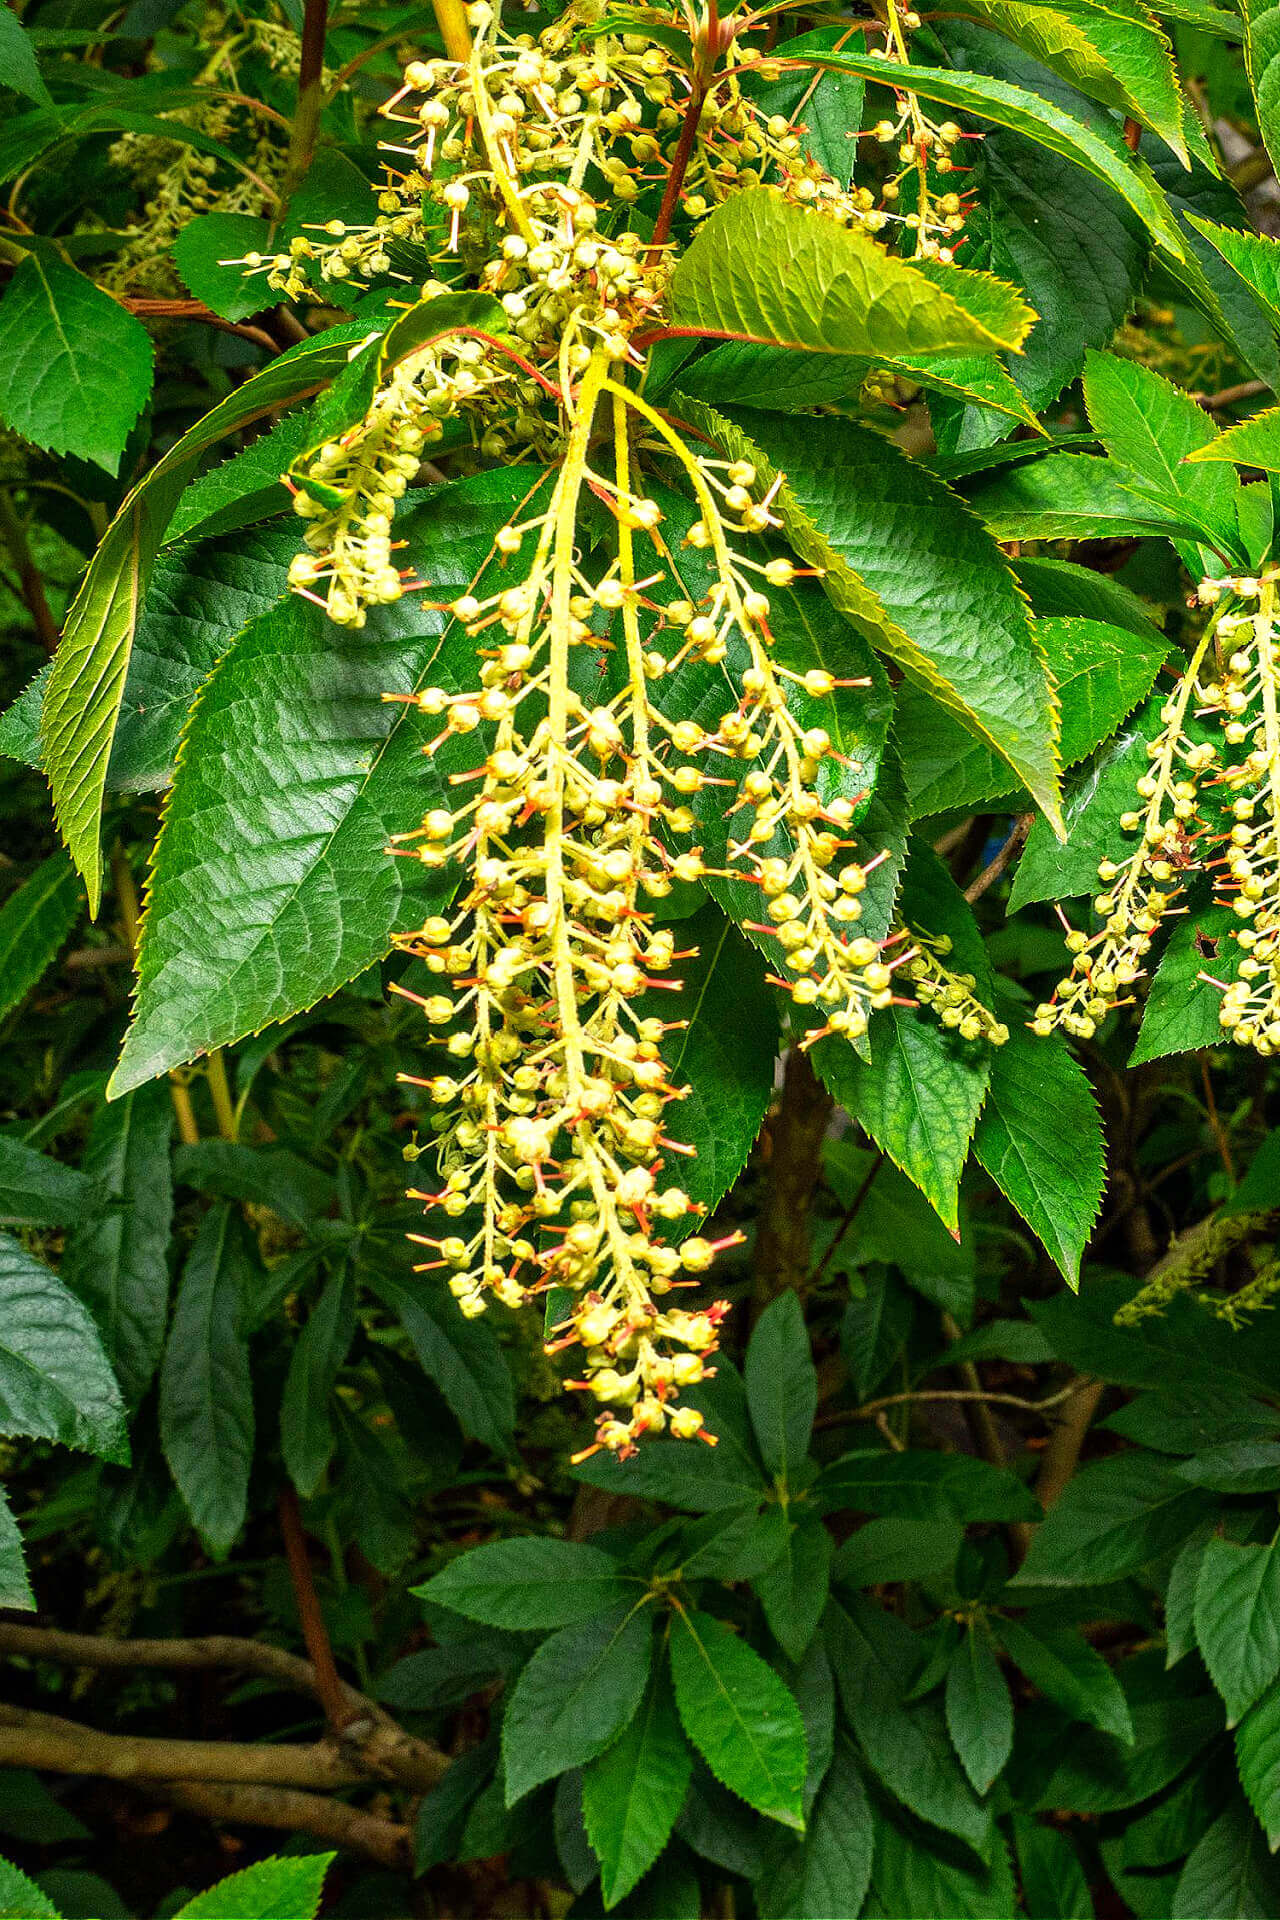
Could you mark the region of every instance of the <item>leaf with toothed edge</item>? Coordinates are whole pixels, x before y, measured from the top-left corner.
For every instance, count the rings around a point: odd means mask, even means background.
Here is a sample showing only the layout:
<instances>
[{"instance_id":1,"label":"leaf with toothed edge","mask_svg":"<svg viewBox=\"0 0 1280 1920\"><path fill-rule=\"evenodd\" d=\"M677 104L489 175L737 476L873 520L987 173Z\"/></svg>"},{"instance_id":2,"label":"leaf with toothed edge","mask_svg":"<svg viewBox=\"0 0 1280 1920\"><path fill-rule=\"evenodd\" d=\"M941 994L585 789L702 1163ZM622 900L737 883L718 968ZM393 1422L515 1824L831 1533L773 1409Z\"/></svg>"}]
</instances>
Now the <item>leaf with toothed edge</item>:
<instances>
[{"instance_id":1,"label":"leaf with toothed edge","mask_svg":"<svg viewBox=\"0 0 1280 1920\"><path fill-rule=\"evenodd\" d=\"M457 880L387 856L388 842L415 827L475 746L423 756L436 727L403 701L385 701L433 682L462 685L473 668L474 644L454 621L411 598L373 613L366 628L334 645L334 628L310 602L292 597L248 625L202 688L189 721L153 862L140 941L135 1015L110 1090L112 1098L174 1066L313 1005L388 953L395 932L408 930L447 899ZM492 557L492 536L538 481L521 470L462 481L442 488L404 521L409 554L444 593L470 588Z\"/></svg>"},{"instance_id":2,"label":"leaf with toothed edge","mask_svg":"<svg viewBox=\"0 0 1280 1920\"><path fill-rule=\"evenodd\" d=\"M749 459L767 485L777 483L774 507L789 541L808 564L822 570L822 585L835 607L870 641L1006 759L1052 822L1060 825L1055 700L1024 596L990 536L956 495L877 433L843 419L800 419L741 410L726 414L691 400L683 405L695 424L736 458ZM989 671L993 649L999 649L1000 674Z\"/></svg>"}]
</instances>

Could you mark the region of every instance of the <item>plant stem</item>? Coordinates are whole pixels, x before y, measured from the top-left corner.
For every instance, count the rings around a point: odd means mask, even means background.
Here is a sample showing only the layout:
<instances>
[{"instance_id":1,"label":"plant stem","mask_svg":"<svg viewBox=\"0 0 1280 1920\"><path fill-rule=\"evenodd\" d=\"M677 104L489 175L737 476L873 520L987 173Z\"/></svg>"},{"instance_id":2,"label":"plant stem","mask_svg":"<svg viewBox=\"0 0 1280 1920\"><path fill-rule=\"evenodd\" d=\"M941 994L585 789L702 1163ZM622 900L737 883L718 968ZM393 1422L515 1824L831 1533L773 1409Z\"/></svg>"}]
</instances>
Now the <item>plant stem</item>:
<instances>
[{"instance_id":1,"label":"plant stem","mask_svg":"<svg viewBox=\"0 0 1280 1920\"><path fill-rule=\"evenodd\" d=\"M327 0L305 0L297 100L284 176L279 197L280 208L285 209L311 164L324 103L323 66L328 10Z\"/></svg>"},{"instance_id":2,"label":"plant stem","mask_svg":"<svg viewBox=\"0 0 1280 1920\"><path fill-rule=\"evenodd\" d=\"M331 1642L315 1589L296 1490L287 1483L279 1494L278 1511L290 1576L304 1639L316 1680L316 1692L331 1727L339 1731L352 1717L352 1711L336 1667Z\"/></svg>"},{"instance_id":3,"label":"plant stem","mask_svg":"<svg viewBox=\"0 0 1280 1920\"><path fill-rule=\"evenodd\" d=\"M236 1113L230 1090L224 1057L219 1048L209 1055L206 1068L208 1084L220 1135L225 1141L234 1142L237 1134Z\"/></svg>"},{"instance_id":4,"label":"plant stem","mask_svg":"<svg viewBox=\"0 0 1280 1920\"><path fill-rule=\"evenodd\" d=\"M807 1053L793 1045L787 1054L781 1102L769 1131L772 1148L768 1194L762 1212L754 1269L753 1310L756 1314L788 1288L802 1294L806 1287L810 1260L809 1215L821 1172L822 1147L834 1102L817 1078Z\"/></svg>"},{"instance_id":5,"label":"plant stem","mask_svg":"<svg viewBox=\"0 0 1280 1920\"><path fill-rule=\"evenodd\" d=\"M32 556L25 527L8 488L0 488L0 537L8 548L18 574L21 594L31 616L42 644L51 655L56 650L59 637L59 628L48 602L42 576Z\"/></svg>"},{"instance_id":6,"label":"plant stem","mask_svg":"<svg viewBox=\"0 0 1280 1920\"><path fill-rule=\"evenodd\" d=\"M448 57L464 65L469 61L472 49L472 39L463 0L431 0L436 21Z\"/></svg>"}]
</instances>

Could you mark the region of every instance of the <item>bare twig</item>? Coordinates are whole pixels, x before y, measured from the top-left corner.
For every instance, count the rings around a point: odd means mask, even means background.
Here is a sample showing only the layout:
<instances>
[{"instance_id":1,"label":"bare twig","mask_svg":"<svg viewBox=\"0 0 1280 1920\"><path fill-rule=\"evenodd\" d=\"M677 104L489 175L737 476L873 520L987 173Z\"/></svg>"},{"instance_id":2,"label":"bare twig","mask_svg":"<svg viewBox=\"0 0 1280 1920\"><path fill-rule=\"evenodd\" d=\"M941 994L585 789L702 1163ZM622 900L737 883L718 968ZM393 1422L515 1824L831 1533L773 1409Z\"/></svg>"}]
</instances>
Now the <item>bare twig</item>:
<instances>
[{"instance_id":1,"label":"bare twig","mask_svg":"<svg viewBox=\"0 0 1280 1920\"><path fill-rule=\"evenodd\" d=\"M971 904L981 897L1003 874L1022 849L1025 844L1035 818L1034 813L1029 812L1019 816L999 850L965 890L965 899Z\"/></svg>"},{"instance_id":2,"label":"bare twig","mask_svg":"<svg viewBox=\"0 0 1280 1920\"><path fill-rule=\"evenodd\" d=\"M884 1161L885 1154L881 1151L876 1153L868 1171L842 1218L832 1239L806 1285L811 1288L821 1279L835 1253L856 1220Z\"/></svg>"},{"instance_id":3,"label":"bare twig","mask_svg":"<svg viewBox=\"0 0 1280 1920\"><path fill-rule=\"evenodd\" d=\"M0 1767L22 1767L124 1780L201 1780L332 1789L369 1780L369 1770L354 1763L333 1741L311 1745L259 1744L139 1737L123 1734L105 1734L84 1724L0 1703Z\"/></svg>"},{"instance_id":4,"label":"bare twig","mask_svg":"<svg viewBox=\"0 0 1280 1920\"><path fill-rule=\"evenodd\" d=\"M884 1410L900 1405L943 1402L992 1404L1006 1406L1041 1416L1060 1406L1080 1389L1081 1382L1077 1379L1053 1394L1037 1400L982 1388L912 1390L885 1396L853 1409L838 1410L817 1419L814 1428L822 1429L876 1419Z\"/></svg>"},{"instance_id":5,"label":"bare twig","mask_svg":"<svg viewBox=\"0 0 1280 1920\"><path fill-rule=\"evenodd\" d=\"M296 1490L287 1483L279 1494L278 1509L288 1566L301 1626L316 1684L316 1691L331 1727L340 1731L352 1717L352 1710L336 1667L330 1639L315 1589Z\"/></svg>"},{"instance_id":6,"label":"bare twig","mask_svg":"<svg viewBox=\"0 0 1280 1920\"><path fill-rule=\"evenodd\" d=\"M1194 393L1190 396L1203 409L1210 412L1228 408L1237 403L1261 396L1271 390L1265 381L1253 379L1223 389L1213 394Z\"/></svg>"},{"instance_id":7,"label":"bare twig","mask_svg":"<svg viewBox=\"0 0 1280 1920\"><path fill-rule=\"evenodd\" d=\"M59 628L46 596L43 578L31 552L24 523L7 488L0 488L0 537L8 549L18 575L20 591L42 644L50 655L56 650L59 637Z\"/></svg>"},{"instance_id":8,"label":"bare twig","mask_svg":"<svg viewBox=\"0 0 1280 1920\"><path fill-rule=\"evenodd\" d=\"M380 1865L401 1872L412 1871L412 1848L410 1830L333 1798L299 1790L259 1785L183 1782L145 1789L181 1809L211 1819L302 1833L358 1853Z\"/></svg>"}]
</instances>

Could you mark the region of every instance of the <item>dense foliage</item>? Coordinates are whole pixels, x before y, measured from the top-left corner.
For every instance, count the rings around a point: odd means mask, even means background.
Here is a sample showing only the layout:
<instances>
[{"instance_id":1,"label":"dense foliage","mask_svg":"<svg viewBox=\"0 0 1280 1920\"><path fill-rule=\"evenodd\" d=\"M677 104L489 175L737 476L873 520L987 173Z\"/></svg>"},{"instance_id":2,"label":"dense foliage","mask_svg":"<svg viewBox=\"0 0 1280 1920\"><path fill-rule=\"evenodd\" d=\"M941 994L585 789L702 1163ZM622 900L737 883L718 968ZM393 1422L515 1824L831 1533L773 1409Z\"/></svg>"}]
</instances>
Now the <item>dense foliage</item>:
<instances>
[{"instance_id":1,"label":"dense foliage","mask_svg":"<svg viewBox=\"0 0 1280 1920\"><path fill-rule=\"evenodd\" d=\"M35 0L0 12L0 423L0 814L0 1418L8 1502L0 1506L0 1914L575 1916L1247 1919L1280 1913L1279 1130L1271 1130L1280 1019L1280 241L1271 237L1280 36L1254 0L977 0L925 17L899 6L389 5Z\"/></svg>"}]
</instances>

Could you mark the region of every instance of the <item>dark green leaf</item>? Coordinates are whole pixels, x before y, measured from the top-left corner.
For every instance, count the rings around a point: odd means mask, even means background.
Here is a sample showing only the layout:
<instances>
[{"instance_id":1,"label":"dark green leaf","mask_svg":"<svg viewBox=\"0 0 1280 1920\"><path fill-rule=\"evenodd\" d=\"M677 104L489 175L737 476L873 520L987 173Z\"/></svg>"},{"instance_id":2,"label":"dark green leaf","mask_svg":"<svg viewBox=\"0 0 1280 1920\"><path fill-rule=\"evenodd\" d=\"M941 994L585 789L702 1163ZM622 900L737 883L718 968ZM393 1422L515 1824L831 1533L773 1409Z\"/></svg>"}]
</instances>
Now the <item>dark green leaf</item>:
<instances>
[{"instance_id":1,"label":"dark green leaf","mask_svg":"<svg viewBox=\"0 0 1280 1920\"><path fill-rule=\"evenodd\" d=\"M333 1183L325 1173L285 1148L249 1145L225 1140L206 1140L179 1146L172 1157L175 1182L221 1198L240 1200L269 1208L281 1217L303 1225L327 1213L334 1199Z\"/></svg>"},{"instance_id":2,"label":"dark green leaf","mask_svg":"<svg viewBox=\"0 0 1280 1920\"><path fill-rule=\"evenodd\" d=\"M160 1429L165 1455L196 1529L214 1558L225 1558L244 1524L254 1443L254 1410L248 1351L239 1329L242 1300L248 1296L257 1272L256 1258L237 1208L221 1203L205 1214L183 1271L160 1376Z\"/></svg>"},{"instance_id":3,"label":"dark green leaf","mask_svg":"<svg viewBox=\"0 0 1280 1920\"><path fill-rule=\"evenodd\" d=\"M976 1158L1047 1248L1070 1285L1078 1285L1081 1260L1100 1211L1106 1173L1102 1125L1090 1082L1064 1043L1031 1035L1015 1007L1005 1012L1010 1038L992 1051L990 1084L973 1140Z\"/></svg>"},{"instance_id":4,"label":"dark green leaf","mask_svg":"<svg viewBox=\"0 0 1280 1920\"><path fill-rule=\"evenodd\" d=\"M831 1569L833 1581L856 1588L918 1580L934 1584L950 1584L964 1536L963 1524L952 1520L922 1521L914 1519L882 1518L869 1521L854 1532L837 1551Z\"/></svg>"},{"instance_id":5,"label":"dark green leaf","mask_svg":"<svg viewBox=\"0 0 1280 1920\"><path fill-rule=\"evenodd\" d=\"M490 1327L481 1321L465 1319L434 1276L408 1283L381 1272L374 1279L375 1286L402 1323L422 1370L436 1383L465 1433L501 1454L507 1452L514 1423L514 1397L510 1374L503 1353Z\"/></svg>"},{"instance_id":6,"label":"dark green leaf","mask_svg":"<svg viewBox=\"0 0 1280 1920\"><path fill-rule=\"evenodd\" d=\"M1066 1834L1025 1814L1014 1814L1013 1827L1018 1866L1027 1911L1048 1920L1094 1920L1094 1907L1079 1857Z\"/></svg>"},{"instance_id":7,"label":"dark green leaf","mask_svg":"<svg viewBox=\"0 0 1280 1920\"><path fill-rule=\"evenodd\" d=\"M114 1371L130 1404L140 1401L159 1364L169 1297L168 1245L172 1215L169 1145L174 1116L168 1087L147 1087L95 1113L82 1169L113 1203L88 1222L68 1232L62 1265L63 1279L93 1311Z\"/></svg>"},{"instance_id":8,"label":"dark green leaf","mask_svg":"<svg viewBox=\"0 0 1280 1920\"><path fill-rule=\"evenodd\" d=\"M1132 1744L1134 1736L1130 1710L1122 1688L1108 1664L1080 1634L1071 1628L1041 1624L1034 1615L1020 1622L1002 1618L994 1626L1005 1651L1033 1686L1066 1712L1126 1744Z\"/></svg>"},{"instance_id":9,"label":"dark green leaf","mask_svg":"<svg viewBox=\"0 0 1280 1920\"><path fill-rule=\"evenodd\" d=\"M1178 1477L1194 1486L1224 1493L1245 1494L1270 1491L1280 1486L1280 1441L1253 1440L1226 1442L1206 1449L1178 1465L1174 1470Z\"/></svg>"},{"instance_id":10,"label":"dark green leaf","mask_svg":"<svg viewBox=\"0 0 1280 1920\"><path fill-rule=\"evenodd\" d=\"M564 1627L545 1641L526 1665L509 1697L503 1721L502 1739L506 1805L511 1807L534 1787L568 1769L591 1761L616 1739L639 1708L649 1678L653 1619L646 1607L626 1601L586 1621Z\"/></svg>"},{"instance_id":11,"label":"dark green leaf","mask_svg":"<svg viewBox=\"0 0 1280 1920\"><path fill-rule=\"evenodd\" d=\"M765 1466L779 1481L793 1483L808 1451L809 1435L817 1405L818 1385L804 1315L796 1292L788 1290L773 1301L759 1318L748 1345L744 1375L751 1420Z\"/></svg>"},{"instance_id":12,"label":"dark green leaf","mask_svg":"<svg viewBox=\"0 0 1280 1920\"><path fill-rule=\"evenodd\" d=\"M951 1920L1006 1920L1015 1911L1016 1893L1004 1842L996 1837L990 1852L990 1862L977 1865L958 1859L954 1848L945 1851L898 1819L884 1818L877 1822L876 1845L870 1895L863 1910L866 1920L933 1920L944 1913Z\"/></svg>"},{"instance_id":13,"label":"dark green leaf","mask_svg":"<svg viewBox=\"0 0 1280 1920\"><path fill-rule=\"evenodd\" d=\"M27 880L7 898L0 912L0 1020L16 1008L53 962L82 911L82 888L64 852L59 851L43 862Z\"/></svg>"},{"instance_id":14,"label":"dark green leaf","mask_svg":"<svg viewBox=\"0 0 1280 1920\"><path fill-rule=\"evenodd\" d=\"M847 1608L830 1604L825 1625L826 1645L844 1708L867 1762L888 1790L920 1818L956 1836L981 1854L992 1834L990 1815L975 1796L952 1751L940 1707L932 1702L903 1703L920 1663L923 1644L905 1624L859 1595L852 1595Z\"/></svg>"},{"instance_id":15,"label":"dark green leaf","mask_svg":"<svg viewBox=\"0 0 1280 1920\"><path fill-rule=\"evenodd\" d=\"M681 1612L672 1626L671 1660L677 1705L685 1732L720 1781L769 1818L798 1829L803 1828L802 1795L806 1766L804 1725L792 1694L765 1662L723 1622L701 1612Z\"/></svg>"},{"instance_id":16,"label":"dark green leaf","mask_svg":"<svg viewBox=\"0 0 1280 1920\"><path fill-rule=\"evenodd\" d=\"M420 1595L489 1626L522 1630L559 1628L581 1621L627 1602L629 1587L614 1557L588 1544L550 1538L530 1537L487 1543L464 1552L424 1586L413 1590ZM632 1589L631 1600L639 1599L639 1589Z\"/></svg>"},{"instance_id":17,"label":"dark green leaf","mask_svg":"<svg viewBox=\"0 0 1280 1920\"><path fill-rule=\"evenodd\" d=\"M0 20L0 84L43 107L52 108L53 101L39 68L32 39L16 14L6 7Z\"/></svg>"},{"instance_id":18,"label":"dark green leaf","mask_svg":"<svg viewBox=\"0 0 1280 1920\"><path fill-rule=\"evenodd\" d=\"M30 1585L21 1535L6 1495L0 1488L0 1605L18 1610L34 1611L37 1604Z\"/></svg>"},{"instance_id":19,"label":"dark green leaf","mask_svg":"<svg viewBox=\"0 0 1280 1920\"><path fill-rule=\"evenodd\" d=\"M866 1513L883 1513L920 1522L1034 1520L1041 1512L1032 1494L1013 1473L970 1455L911 1450L896 1452L870 1450L848 1454L823 1471L811 1494L828 1512L846 1508Z\"/></svg>"},{"instance_id":20,"label":"dark green leaf","mask_svg":"<svg viewBox=\"0 0 1280 1920\"><path fill-rule=\"evenodd\" d=\"M330 1401L336 1379L350 1348L355 1329L355 1281L347 1263L329 1279L293 1347L281 1405L281 1446L286 1469L299 1493L307 1499L315 1493L332 1456L335 1440Z\"/></svg>"},{"instance_id":21,"label":"dark green leaf","mask_svg":"<svg viewBox=\"0 0 1280 1920\"><path fill-rule=\"evenodd\" d=\"M601 1888L607 1909L627 1895L664 1849L685 1799L692 1770L692 1756L683 1735L664 1664L656 1662L637 1713L613 1744L585 1767L583 1775L583 1813L590 1842L600 1862Z\"/></svg>"},{"instance_id":22,"label":"dark green leaf","mask_svg":"<svg viewBox=\"0 0 1280 1920\"><path fill-rule=\"evenodd\" d=\"M1229 1726L1234 1726L1280 1673L1280 1545L1240 1544L1215 1537L1205 1544L1196 1581L1194 1615L1196 1639L1210 1674L1224 1701Z\"/></svg>"},{"instance_id":23,"label":"dark green leaf","mask_svg":"<svg viewBox=\"0 0 1280 1920\"><path fill-rule=\"evenodd\" d=\"M0 1433L53 1440L122 1463L129 1458L122 1398L90 1315L57 1276L6 1233L0 1238Z\"/></svg>"},{"instance_id":24,"label":"dark green leaf","mask_svg":"<svg viewBox=\"0 0 1280 1920\"><path fill-rule=\"evenodd\" d=\"M137 1009L112 1086L125 1091L166 1068L308 1007L385 955L395 931L406 929L443 901L449 881L421 884L418 863L386 858L388 839L416 824L458 762L422 756L432 723L381 696L467 674L473 647L454 623L412 598L382 612L337 648L322 611L295 597L250 624L203 687L186 735L182 764L156 851L140 947ZM490 555L491 535L528 484L523 473L465 481L443 489L405 523L411 549L439 591L470 586ZM233 871L224 858L228 844L239 850Z\"/></svg>"},{"instance_id":25,"label":"dark green leaf","mask_svg":"<svg viewBox=\"0 0 1280 1920\"><path fill-rule=\"evenodd\" d=\"M12 276L0 308L0 418L23 438L52 453L76 455L115 475L130 431L151 389L154 355L151 340L142 324L120 304L52 252L28 252Z\"/></svg>"},{"instance_id":26,"label":"dark green leaf","mask_svg":"<svg viewBox=\"0 0 1280 1920\"><path fill-rule=\"evenodd\" d=\"M789 1527L784 1553L752 1582L762 1605L771 1633L791 1659L797 1662L802 1659L817 1629L827 1600L832 1549L831 1537L817 1518L807 1517Z\"/></svg>"},{"instance_id":27,"label":"dark green leaf","mask_svg":"<svg viewBox=\"0 0 1280 1920\"><path fill-rule=\"evenodd\" d=\"M1013 1708L1008 1687L987 1633L976 1625L966 1631L948 1669L945 1690L945 1710L948 1733L969 1779L978 1795L986 1794L1010 1757L1013 1741Z\"/></svg>"},{"instance_id":28,"label":"dark green leaf","mask_svg":"<svg viewBox=\"0 0 1280 1920\"><path fill-rule=\"evenodd\" d=\"M1172 1920L1261 1920L1268 1920L1280 1907L1280 1873L1267 1848L1266 1836L1246 1805L1237 1800L1223 1812L1198 1842L1183 1867L1173 1898Z\"/></svg>"},{"instance_id":29,"label":"dark green leaf","mask_svg":"<svg viewBox=\"0 0 1280 1920\"><path fill-rule=\"evenodd\" d=\"M270 245L271 223L257 216L214 211L186 221L173 246L173 259L183 284L212 311L228 321L239 322L275 303L262 275L249 276L239 263L245 255Z\"/></svg>"},{"instance_id":30,"label":"dark green leaf","mask_svg":"<svg viewBox=\"0 0 1280 1920\"><path fill-rule=\"evenodd\" d=\"M767 479L786 475L775 504L791 542L810 564L823 569L823 584L833 603L870 641L1002 755L1052 820L1058 815L1057 759L1051 697L1025 605L1002 557L956 496L876 434L849 421L803 420L738 410L726 416L691 401L693 419L737 457L749 457ZM999 646L1003 669L997 682L980 665L993 644Z\"/></svg>"},{"instance_id":31,"label":"dark green leaf","mask_svg":"<svg viewBox=\"0 0 1280 1920\"><path fill-rule=\"evenodd\" d=\"M1200 975L1220 973L1222 944L1240 925L1228 906L1201 901L1179 920L1151 981L1138 1038L1130 1059L1131 1065L1219 1043L1223 1033L1219 1018L1222 1002L1222 991Z\"/></svg>"},{"instance_id":32,"label":"dark green leaf","mask_svg":"<svg viewBox=\"0 0 1280 1920\"><path fill-rule=\"evenodd\" d=\"M1179 1545L1204 1514L1209 1496L1187 1484L1152 1455L1130 1452L1091 1464L1078 1472L1038 1530L1013 1585L1066 1587L1106 1583L1135 1571Z\"/></svg>"},{"instance_id":33,"label":"dark green leaf","mask_svg":"<svg viewBox=\"0 0 1280 1920\"><path fill-rule=\"evenodd\" d=\"M1264 1830L1273 1855L1280 1843L1280 1687L1273 1682L1238 1725L1235 1732L1236 1759L1241 1784Z\"/></svg>"},{"instance_id":34,"label":"dark green leaf","mask_svg":"<svg viewBox=\"0 0 1280 1920\"><path fill-rule=\"evenodd\" d=\"M817 1796L803 1841L780 1835L770 1841L766 1868L753 1887L761 1920L858 1920L871 1875L874 1827L873 1814L852 1747L843 1736L836 1741L829 1774Z\"/></svg>"},{"instance_id":35,"label":"dark green leaf","mask_svg":"<svg viewBox=\"0 0 1280 1920\"><path fill-rule=\"evenodd\" d=\"M86 1175L5 1136L0 1136L0 1225L39 1227L62 1226L83 1222L105 1203L105 1197Z\"/></svg>"}]
</instances>

